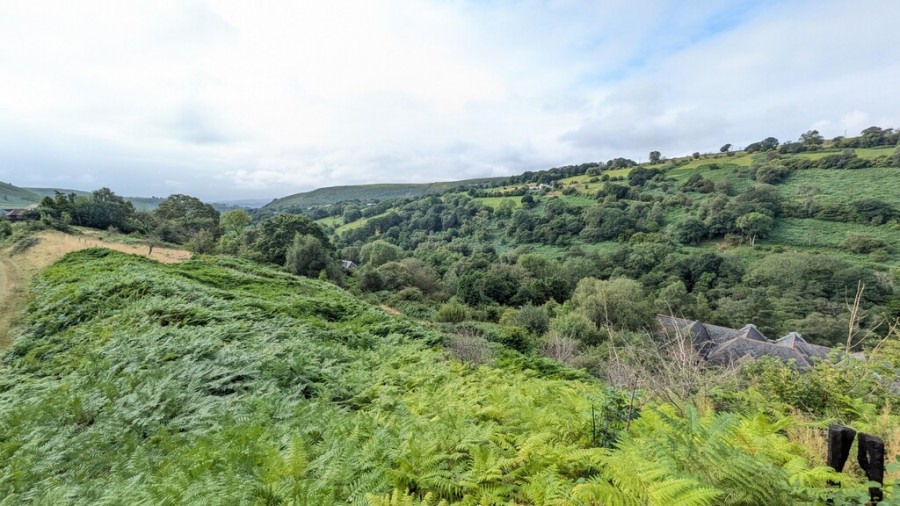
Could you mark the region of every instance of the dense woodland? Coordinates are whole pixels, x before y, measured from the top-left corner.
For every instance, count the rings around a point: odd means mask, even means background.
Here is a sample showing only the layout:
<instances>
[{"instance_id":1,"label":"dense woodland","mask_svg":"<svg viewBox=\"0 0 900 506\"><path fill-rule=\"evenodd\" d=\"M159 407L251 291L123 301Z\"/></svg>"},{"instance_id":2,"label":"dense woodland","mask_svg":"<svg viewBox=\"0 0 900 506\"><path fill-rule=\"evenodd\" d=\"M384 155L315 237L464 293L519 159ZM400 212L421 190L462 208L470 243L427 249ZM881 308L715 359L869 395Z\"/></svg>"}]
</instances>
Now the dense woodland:
<instances>
[{"instance_id":1,"label":"dense woodland","mask_svg":"<svg viewBox=\"0 0 900 506\"><path fill-rule=\"evenodd\" d=\"M148 245L184 244L201 255L173 268L99 249L71 255L41 276L19 338L3 360L0 381L0 493L26 503L104 503L129 494L138 503L208 502L278 504L743 504L864 504L868 497L859 468L838 476L824 466L824 427L837 421L884 437L890 463L900 455L900 333L900 133L872 126L857 137L826 140L813 130L786 144L770 137L736 152L726 143L719 152L668 160L655 151L646 165L620 158L472 183L413 198L329 202L288 213L271 209L221 212L188 195L172 195L153 212L141 212L106 188L85 196L59 194L44 199L30 224L0 227L10 245L38 227L105 229L111 237ZM797 330L810 342L865 354L857 360L838 353L805 372L768 358L719 369L673 357L673 344L656 334L657 312L738 328L750 322L771 338Z\"/></svg>"}]
</instances>

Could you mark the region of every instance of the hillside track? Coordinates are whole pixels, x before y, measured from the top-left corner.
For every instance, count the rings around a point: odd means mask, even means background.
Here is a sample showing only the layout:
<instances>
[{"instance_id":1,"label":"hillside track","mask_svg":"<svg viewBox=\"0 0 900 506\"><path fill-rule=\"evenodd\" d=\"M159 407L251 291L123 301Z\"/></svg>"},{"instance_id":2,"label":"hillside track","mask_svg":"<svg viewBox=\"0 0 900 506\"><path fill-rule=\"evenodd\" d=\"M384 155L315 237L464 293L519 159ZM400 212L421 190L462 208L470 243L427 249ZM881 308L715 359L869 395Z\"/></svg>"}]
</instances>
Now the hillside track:
<instances>
[{"instance_id":1,"label":"hillside track","mask_svg":"<svg viewBox=\"0 0 900 506\"><path fill-rule=\"evenodd\" d=\"M28 297L27 290L31 277L58 260L67 253L93 247L102 247L122 252L148 257L163 263L172 263L188 260L192 254L184 250L155 247L150 255L147 247L104 241L95 237L65 234L57 231L45 231L33 236L38 239L37 245L17 254L12 254L9 247L0 251L0 350L7 348L13 339L12 330L17 317L27 304Z\"/></svg>"}]
</instances>

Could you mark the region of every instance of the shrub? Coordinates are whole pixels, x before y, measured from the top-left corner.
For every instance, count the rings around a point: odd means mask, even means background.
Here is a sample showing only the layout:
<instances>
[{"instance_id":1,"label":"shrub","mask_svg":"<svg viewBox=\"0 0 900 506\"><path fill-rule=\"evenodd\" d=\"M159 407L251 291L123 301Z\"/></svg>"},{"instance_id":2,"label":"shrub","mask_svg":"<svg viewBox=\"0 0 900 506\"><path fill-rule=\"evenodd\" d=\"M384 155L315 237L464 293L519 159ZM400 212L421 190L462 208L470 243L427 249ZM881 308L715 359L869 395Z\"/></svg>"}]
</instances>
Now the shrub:
<instances>
[{"instance_id":1,"label":"shrub","mask_svg":"<svg viewBox=\"0 0 900 506\"><path fill-rule=\"evenodd\" d=\"M6 217L0 217L0 238L4 238L10 236L12 233L12 225Z\"/></svg>"},{"instance_id":2,"label":"shrub","mask_svg":"<svg viewBox=\"0 0 900 506\"><path fill-rule=\"evenodd\" d=\"M540 353L544 356L568 364L572 364L577 356L578 341L574 339L552 334L540 342Z\"/></svg>"},{"instance_id":3,"label":"shrub","mask_svg":"<svg viewBox=\"0 0 900 506\"><path fill-rule=\"evenodd\" d=\"M468 308L463 304L455 300L449 302L442 305L437 312L436 319L438 322L451 323L458 323L468 319Z\"/></svg>"},{"instance_id":4,"label":"shrub","mask_svg":"<svg viewBox=\"0 0 900 506\"><path fill-rule=\"evenodd\" d=\"M865 254L870 253L876 250L887 248L887 243L881 239L867 234L851 232L847 234L845 239L840 246L845 250L852 253Z\"/></svg>"},{"instance_id":5,"label":"shrub","mask_svg":"<svg viewBox=\"0 0 900 506\"><path fill-rule=\"evenodd\" d=\"M489 343L486 339L471 332L464 332L456 334L451 334L447 340L447 347L453 357L459 361L476 364L484 364L489 362L493 359L493 354Z\"/></svg>"},{"instance_id":6,"label":"shrub","mask_svg":"<svg viewBox=\"0 0 900 506\"><path fill-rule=\"evenodd\" d=\"M550 329L553 334L561 338L569 339L573 339L585 344L596 344L599 340L600 336L595 325L587 317L580 313L572 311L561 315L550 321Z\"/></svg>"},{"instance_id":7,"label":"shrub","mask_svg":"<svg viewBox=\"0 0 900 506\"><path fill-rule=\"evenodd\" d=\"M547 310L542 306L534 306L530 302L521 308L515 315L512 320L511 324L524 328L533 334L540 335L546 333L549 327L549 316Z\"/></svg>"}]
</instances>

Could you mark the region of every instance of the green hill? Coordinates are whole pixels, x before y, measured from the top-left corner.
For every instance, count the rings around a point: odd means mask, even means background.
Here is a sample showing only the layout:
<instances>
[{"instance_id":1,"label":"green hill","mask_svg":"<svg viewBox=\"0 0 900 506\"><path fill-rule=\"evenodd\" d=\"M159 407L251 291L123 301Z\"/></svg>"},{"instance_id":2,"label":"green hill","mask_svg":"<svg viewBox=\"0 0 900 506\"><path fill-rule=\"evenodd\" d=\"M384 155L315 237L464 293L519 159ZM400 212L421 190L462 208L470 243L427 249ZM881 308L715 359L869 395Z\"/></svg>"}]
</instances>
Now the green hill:
<instances>
[{"instance_id":1,"label":"green hill","mask_svg":"<svg viewBox=\"0 0 900 506\"><path fill-rule=\"evenodd\" d=\"M40 196L40 198L47 197L54 197L57 192L66 194L67 195L73 193L77 196L84 197L90 197L92 193L88 191L56 188L49 188L29 187L26 189Z\"/></svg>"},{"instance_id":2,"label":"green hill","mask_svg":"<svg viewBox=\"0 0 900 506\"><path fill-rule=\"evenodd\" d=\"M147 212L155 210L164 199L157 197L122 197L127 201L131 201L137 211L143 211ZM84 197L90 197L92 193L88 191L67 189L47 188L26 188L30 191L38 195L42 198L46 196L52 197L58 192L69 194L73 193L77 196Z\"/></svg>"},{"instance_id":3,"label":"green hill","mask_svg":"<svg viewBox=\"0 0 900 506\"><path fill-rule=\"evenodd\" d=\"M153 504L213 501L222 504L254 503L267 493L295 499L297 504L361 503L366 493L383 494L408 487L409 480L427 480L426 472L464 473L487 454L515 456L522 447L521 462L506 464L512 475L481 478L517 488L547 471L536 456L588 451L590 403L605 398L607 390L587 376L546 363L543 373L512 364L508 367L471 369L450 361L434 345L443 335L368 305L330 285L229 258L201 259L172 267L99 248L71 254L43 273L38 282L42 289L30 307L23 332L0 367L0 495L13 502L76 503L128 502ZM588 460L556 473L570 491L589 464ZM475 483L441 492L453 496L479 492ZM420 486L439 491L441 486L423 481Z\"/></svg>"},{"instance_id":4,"label":"green hill","mask_svg":"<svg viewBox=\"0 0 900 506\"><path fill-rule=\"evenodd\" d=\"M565 366L458 335L455 339L422 324L385 313L330 285L231 258L202 258L171 267L102 248L70 254L42 274L20 336L0 365L0 493L9 504L357 504L361 505L444 504L712 504L715 497L739 496L748 504L802 504L822 495L833 474L807 460L805 449L787 441L781 432L795 426L793 420L761 412L746 416L685 407L683 415L666 406L634 405L635 393L619 392ZM441 341L474 361L468 364L448 359ZM863 483L846 480L842 486L852 494L864 489ZM473 345L492 358L476 362Z\"/></svg>"},{"instance_id":5,"label":"green hill","mask_svg":"<svg viewBox=\"0 0 900 506\"><path fill-rule=\"evenodd\" d=\"M22 207L38 203L42 197L29 189L21 188L8 183L0 182L0 208L9 207Z\"/></svg>"},{"instance_id":6,"label":"green hill","mask_svg":"<svg viewBox=\"0 0 900 506\"><path fill-rule=\"evenodd\" d=\"M351 201L367 202L394 199L414 198L429 194L438 193L465 185L475 185L500 181L507 178L481 178L467 180L418 184L378 184L326 187L307 192L295 194L274 200L262 208L270 210L303 209L311 207Z\"/></svg>"}]
</instances>

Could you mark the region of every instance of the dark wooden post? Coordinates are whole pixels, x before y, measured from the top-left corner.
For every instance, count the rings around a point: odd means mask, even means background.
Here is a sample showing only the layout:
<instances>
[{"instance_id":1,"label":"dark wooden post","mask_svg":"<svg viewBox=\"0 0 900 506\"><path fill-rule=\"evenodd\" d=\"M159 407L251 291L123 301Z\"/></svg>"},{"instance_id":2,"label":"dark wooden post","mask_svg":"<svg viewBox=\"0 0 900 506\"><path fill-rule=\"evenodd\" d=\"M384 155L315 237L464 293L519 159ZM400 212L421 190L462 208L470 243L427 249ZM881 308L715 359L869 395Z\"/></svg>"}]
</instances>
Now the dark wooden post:
<instances>
[{"instance_id":1,"label":"dark wooden post","mask_svg":"<svg viewBox=\"0 0 900 506\"><path fill-rule=\"evenodd\" d=\"M882 439L876 436L860 433L858 437L858 458L860 466L864 471L868 480L879 484L879 486L870 488L869 491L872 504L876 504L883 500L883 493L882 488L885 468L884 453L884 443Z\"/></svg>"},{"instance_id":2,"label":"dark wooden post","mask_svg":"<svg viewBox=\"0 0 900 506\"><path fill-rule=\"evenodd\" d=\"M838 472L842 472L844 466L850 454L852 443L856 436L856 431L848 427L837 425L830 425L828 432L828 444L827 465Z\"/></svg>"}]
</instances>

